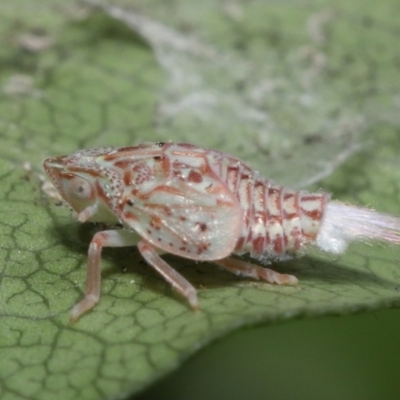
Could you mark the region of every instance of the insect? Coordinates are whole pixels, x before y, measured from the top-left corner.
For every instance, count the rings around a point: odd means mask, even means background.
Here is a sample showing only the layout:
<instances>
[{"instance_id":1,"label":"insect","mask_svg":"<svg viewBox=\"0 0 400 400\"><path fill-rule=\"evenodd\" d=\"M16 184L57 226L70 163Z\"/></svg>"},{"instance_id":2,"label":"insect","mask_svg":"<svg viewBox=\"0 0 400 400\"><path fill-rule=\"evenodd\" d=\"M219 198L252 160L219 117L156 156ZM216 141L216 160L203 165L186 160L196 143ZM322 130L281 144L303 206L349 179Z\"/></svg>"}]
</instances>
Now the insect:
<instances>
[{"instance_id":1,"label":"insect","mask_svg":"<svg viewBox=\"0 0 400 400\"><path fill-rule=\"evenodd\" d=\"M197 309L199 305L196 290L189 282L159 256L163 253L170 253L196 261L211 261L236 274L277 284L297 285L298 281L295 276L280 273L230 256L246 254L262 262L283 259L303 252L309 243L324 251L339 254L345 250L349 242L356 240L374 239L400 243L400 218L331 200L328 194L293 190L263 178L246 163L231 155L185 143L147 143L136 146L120 148L101 147L77 151L68 156L60 156L44 160L45 171L62 197L78 214L78 220L121 224L123 228L106 230L96 233L89 246L85 297L71 310L71 320L75 321L84 313L93 308L100 298L101 267L101 252L103 247L137 246L143 258L171 284L173 288L186 298L192 308Z\"/></svg>"}]
</instances>

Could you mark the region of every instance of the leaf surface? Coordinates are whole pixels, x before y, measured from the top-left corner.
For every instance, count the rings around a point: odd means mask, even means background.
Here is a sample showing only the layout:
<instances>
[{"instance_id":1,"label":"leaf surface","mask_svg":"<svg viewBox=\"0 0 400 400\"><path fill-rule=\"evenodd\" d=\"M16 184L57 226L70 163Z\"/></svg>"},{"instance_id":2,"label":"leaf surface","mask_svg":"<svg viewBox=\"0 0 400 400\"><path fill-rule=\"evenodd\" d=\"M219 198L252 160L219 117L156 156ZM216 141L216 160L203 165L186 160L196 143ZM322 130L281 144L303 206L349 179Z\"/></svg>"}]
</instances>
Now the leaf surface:
<instances>
[{"instance_id":1,"label":"leaf surface","mask_svg":"<svg viewBox=\"0 0 400 400\"><path fill-rule=\"evenodd\" d=\"M80 225L67 207L59 207L43 185L42 159L49 156L69 153L79 148L104 145L122 146L154 140L188 141L230 152L250 162L267 177L296 185L315 182L335 171L333 175L317 185L338 198L400 215L399 102L398 32L396 28L400 10L390 1L379 7L370 2L360 10L361 2L336 2L334 7L323 1L309 2L307 6L237 2L229 8L224 2L174 2L175 12L171 14L160 1L135 2L134 12L130 2L113 3L100 9L56 0L42 0L33 7L29 1L3 1L0 7L0 236L0 313L1 317L0 354L0 393L4 399L54 399L76 399L123 398L151 384L207 343L242 326L274 322L300 316L348 313L399 304L400 292L399 248L372 244L354 244L345 256L336 259L313 251L308 256L273 266L281 271L294 274L302 281L299 287L277 287L232 276L209 263L200 264L167 255L167 261L197 287L202 311L195 313L143 262L135 249L105 249L103 257L102 301L75 325L68 324L69 309L83 296L87 247L98 227L88 224ZM155 38L148 26L159 27L162 34ZM358 154L338 169L339 165L358 150ZM123 17L114 15L124 9Z\"/></svg>"}]
</instances>

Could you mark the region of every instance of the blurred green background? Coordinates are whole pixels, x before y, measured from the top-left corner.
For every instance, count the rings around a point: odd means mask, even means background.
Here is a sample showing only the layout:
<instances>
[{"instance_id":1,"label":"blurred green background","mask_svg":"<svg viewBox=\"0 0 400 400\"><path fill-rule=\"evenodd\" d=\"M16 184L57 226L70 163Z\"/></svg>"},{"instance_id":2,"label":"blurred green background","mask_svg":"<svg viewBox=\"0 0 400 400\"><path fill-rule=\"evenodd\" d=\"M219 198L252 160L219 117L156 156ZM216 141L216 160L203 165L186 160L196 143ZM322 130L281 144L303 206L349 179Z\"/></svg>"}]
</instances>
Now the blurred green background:
<instances>
[{"instance_id":1,"label":"blurred green background","mask_svg":"<svg viewBox=\"0 0 400 400\"><path fill-rule=\"evenodd\" d=\"M314 400L373 400L378 399L395 400L399 398L400 390L400 310L383 310L377 312L350 316L328 317L312 320L297 320L278 325L250 329L226 337L197 354L180 369L147 391L138 396L137 400L154 399L198 400L203 399L246 399L259 400L263 399L286 400L295 399Z\"/></svg>"}]
</instances>

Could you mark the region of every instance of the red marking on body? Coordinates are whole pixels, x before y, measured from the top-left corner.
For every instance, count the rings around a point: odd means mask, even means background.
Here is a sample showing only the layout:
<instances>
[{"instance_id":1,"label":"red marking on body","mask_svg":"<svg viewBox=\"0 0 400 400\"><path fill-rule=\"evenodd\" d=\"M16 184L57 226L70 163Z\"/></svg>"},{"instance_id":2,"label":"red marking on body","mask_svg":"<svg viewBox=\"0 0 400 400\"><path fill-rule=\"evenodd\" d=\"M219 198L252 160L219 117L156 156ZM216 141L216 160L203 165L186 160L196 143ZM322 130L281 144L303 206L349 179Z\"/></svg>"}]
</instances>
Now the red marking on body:
<instances>
[{"instance_id":1,"label":"red marking on body","mask_svg":"<svg viewBox=\"0 0 400 400\"><path fill-rule=\"evenodd\" d=\"M275 187L269 187L268 190L268 201L274 201L275 203L275 208L279 211L281 208L281 202L279 190Z\"/></svg>"},{"instance_id":2,"label":"red marking on body","mask_svg":"<svg viewBox=\"0 0 400 400\"><path fill-rule=\"evenodd\" d=\"M240 251L243 247L245 242L245 238L242 236L241 235L237 241L235 248L235 251Z\"/></svg>"},{"instance_id":3,"label":"red marking on body","mask_svg":"<svg viewBox=\"0 0 400 400\"><path fill-rule=\"evenodd\" d=\"M295 196L294 195L293 193L284 193L283 198L284 202L285 201Z\"/></svg>"},{"instance_id":4,"label":"red marking on body","mask_svg":"<svg viewBox=\"0 0 400 400\"><path fill-rule=\"evenodd\" d=\"M208 249L210 245L209 243L202 243L198 245L197 250L197 254L199 254L199 255L208 250Z\"/></svg>"},{"instance_id":5,"label":"red marking on body","mask_svg":"<svg viewBox=\"0 0 400 400\"><path fill-rule=\"evenodd\" d=\"M306 202L310 201L313 202L321 199L321 195L317 194L310 194L306 193L308 194L302 194L301 199L302 202Z\"/></svg>"},{"instance_id":6,"label":"red marking on body","mask_svg":"<svg viewBox=\"0 0 400 400\"><path fill-rule=\"evenodd\" d=\"M102 156L105 162L112 162L115 160L117 160L121 158L123 153L125 152L127 148L121 148L117 150L119 151L110 154L106 154ZM130 147L129 149L131 149Z\"/></svg>"},{"instance_id":7,"label":"red marking on body","mask_svg":"<svg viewBox=\"0 0 400 400\"><path fill-rule=\"evenodd\" d=\"M95 180L95 184L94 185L96 189L97 195L105 204L110 204L110 200L105 193L98 180Z\"/></svg>"},{"instance_id":8,"label":"red marking on body","mask_svg":"<svg viewBox=\"0 0 400 400\"><path fill-rule=\"evenodd\" d=\"M171 165L169 157L165 156L162 156L161 161L155 165L158 167L159 166L161 167L156 171L157 173L165 176L169 176L171 173Z\"/></svg>"},{"instance_id":9,"label":"red marking on body","mask_svg":"<svg viewBox=\"0 0 400 400\"><path fill-rule=\"evenodd\" d=\"M163 218L157 215L152 215L151 221L150 222L150 226L153 227L158 230L162 225L163 227Z\"/></svg>"},{"instance_id":10,"label":"red marking on body","mask_svg":"<svg viewBox=\"0 0 400 400\"><path fill-rule=\"evenodd\" d=\"M283 220L290 220L294 218L298 217L296 206L296 202L295 195L292 193L284 193L283 195L283 199L282 216ZM288 207L292 208L292 204L294 206L295 210L291 213L288 212L286 208Z\"/></svg>"},{"instance_id":11,"label":"red marking on body","mask_svg":"<svg viewBox=\"0 0 400 400\"><path fill-rule=\"evenodd\" d=\"M155 216L154 218L153 216L153 220L150 221L150 225L153 229L158 230L162 229L161 228L160 225L160 221L156 221L158 222L154 221Z\"/></svg>"},{"instance_id":12,"label":"red marking on body","mask_svg":"<svg viewBox=\"0 0 400 400\"><path fill-rule=\"evenodd\" d=\"M66 173L61 173L58 175L64 179L69 180L70 180L76 177L76 174Z\"/></svg>"},{"instance_id":13,"label":"red marking on body","mask_svg":"<svg viewBox=\"0 0 400 400\"><path fill-rule=\"evenodd\" d=\"M163 208L163 210L167 216L171 216L173 213L170 207L166 206L161 207Z\"/></svg>"},{"instance_id":14,"label":"red marking on body","mask_svg":"<svg viewBox=\"0 0 400 400\"><path fill-rule=\"evenodd\" d=\"M280 214L280 221L282 221L282 193L284 189L284 187L279 187L279 189L275 192L277 192L276 201L276 205L278 210Z\"/></svg>"},{"instance_id":15,"label":"red marking on body","mask_svg":"<svg viewBox=\"0 0 400 400\"><path fill-rule=\"evenodd\" d=\"M255 253L257 254L261 254L265 251L264 250L265 237L261 236L259 236L253 240L253 248Z\"/></svg>"},{"instance_id":16,"label":"red marking on body","mask_svg":"<svg viewBox=\"0 0 400 400\"><path fill-rule=\"evenodd\" d=\"M124 218L126 218L128 220L138 221L140 219L137 216L137 215L130 211L125 211L123 212Z\"/></svg>"},{"instance_id":17,"label":"red marking on body","mask_svg":"<svg viewBox=\"0 0 400 400\"><path fill-rule=\"evenodd\" d=\"M303 235L302 228L300 225L300 230L296 228L293 231L293 235L297 235L295 237L295 249L296 249L300 248L303 242ZM300 204L301 200L300 199L302 192L298 191L295 195L294 204L296 215L296 216L300 218L301 208Z\"/></svg>"},{"instance_id":18,"label":"red marking on body","mask_svg":"<svg viewBox=\"0 0 400 400\"><path fill-rule=\"evenodd\" d=\"M246 200L250 205L251 203L253 208L255 206L252 204L253 198L253 193L254 193L253 189L253 185L251 181L252 180L247 180L246 185Z\"/></svg>"},{"instance_id":19,"label":"red marking on body","mask_svg":"<svg viewBox=\"0 0 400 400\"><path fill-rule=\"evenodd\" d=\"M277 224L281 226L281 217L278 215L271 215L268 217L267 224L271 226Z\"/></svg>"},{"instance_id":20,"label":"red marking on body","mask_svg":"<svg viewBox=\"0 0 400 400\"><path fill-rule=\"evenodd\" d=\"M97 232L93 237L93 238L91 243L96 245L98 247L103 247L104 242L108 239L108 234L105 232Z\"/></svg>"},{"instance_id":21,"label":"red marking on body","mask_svg":"<svg viewBox=\"0 0 400 400\"><path fill-rule=\"evenodd\" d=\"M124 170L125 169L127 168L131 165L132 161L128 159L125 159L121 160L116 160L113 162L113 166Z\"/></svg>"},{"instance_id":22,"label":"red marking on body","mask_svg":"<svg viewBox=\"0 0 400 400\"><path fill-rule=\"evenodd\" d=\"M149 192L147 196L145 195L142 197L147 199L147 197L153 195L155 191L156 192L167 193L181 197L184 197L184 193L179 189L172 187L164 185L158 185L153 191Z\"/></svg>"},{"instance_id":23,"label":"red marking on body","mask_svg":"<svg viewBox=\"0 0 400 400\"><path fill-rule=\"evenodd\" d=\"M273 249L275 253L279 254L283 254L284 252L283 245L282 236L278 234L273 241Z\"/></svg>"},{"instance_id":24,"label":"red marking on body","mask_svg":"<svg viewBox=\"0 0 400 400\"><path fill-rule=\"evenodd\" d=\"M199 228L201 232L205 232L207 229L207 224L202 222L197 222L196 224Z\"/></svg>"},{"instance_id":25,"label":"red marking on body","mask_svg":"<svg viewBox=\"0 0 400 400\"><path fill-rule=\"evenodd\" d=\"M95 179L101 176L99 172L89 168L77 166L74 165L73 168L74 173L72 175L76 176L77 174L75 173L79 172L83 172L86 173L92 177L94 179ZM64 176L70 175L72 174L66 173L68 174L62 173L62 175L60 173L60 176Z\"/></svg>"},{"instance_id":26,"label":"red marking on body","mask_svg":"<svg viewBox=\"0 0 400 400\"><path fill-rule=\"evenodd\" d=\"M253 233L251 229L249 229L248 237L246 239L246 243L251 243L253 239Z\"/></svg>"},{"instance_id":27,"label":"red marking on body","mask_svg":"<svg viewBox=\"0 0 400 400\"><path fill-rule=\"evenodd\" d=\"M261 187L264 188L265 186L265 182L261 181L262 180L259 180L255 181L254 187L257 188Z\"/></svg>"},{"instance_id":28,"label":"red marking on body","mask_svg":"<svg viewBox=\"0 0 400 400\"><path fill-rule=\"evenodd\" d=\"M306 216L315 221L317 221L321 220L322 216L322 211L318 209L315 209L311 211L307 211L303 209L302 210L302 211Z\"/></svg>"},{"instance_id":29,"label":"red marking on body","mask_svg":"<svg viewBox=\"0 0 400 400\"><path fill-rule=\"evenodd\" d=\"M290 234L294 239L294 249L297 250L301 247L303 240L302 241L302 236L301 232L298 228L294 228L291 232Z\"/></svg>"},{"instance_id":30,"label":"red marking on body","mask_svg":"<svg viewBox=\"0 0 400 400\"><path fill-rule=\"evenodd\" d=\"M142 184L152 179L153 175L151 168L146 164L144 163L140 163L142 164L135 165L133 169L133 171L135 178L135 184L138 185Z\"/></svg>"},{"instance_id":31,"label":"red marking on body","mask_svg":"<svg viewBox=\"0 0 400 400\"><path fill-rule=\"evenodd\" d=\"M268 187L268 196L275 197L275 196L278 191L279 190L275 187Z\"/></svg>"},{"instance_id":32,"label":"red marking on body","mask_svg":"<svg viewBox=\"0 0 400 400\"><path fill-rule=\"evenodd\" d=\"M194 170L191 170L188 176L188 181L194 183L200 183L204 180L203 179L202 175L198 172Z\"/></svg>"},{"instance_id":33,"label":"red marking on body","mask_svg":"<svg viewBox=\"0 0 400 400\"><path fill-rule=\"evenodd\" d=\"M238 171L238 167L236 166L229 166L227 169L227 183L229 184L230 188L233 192L236 192L237 191L237 187L239 180Z\"/></svg>"},{"instance_id":34,"label":"red marking on body","mask_svg":"<svg viewBox=\"0 0 400 400\"><path fill-rule=\"evenodd\" d=\"M137 197L139 194L139 190L137 188L133 188L131 191L131 195L134 197Z\"/></svg>"},{"instance_id":35,"label":"red marking on body","mask_svg":"<svg viewBox=\"0 0 400 400\"><path fill-rule=\"evenodd\" d=\"M294 212L290 214L288 214L284 209L282 213L283 215L283 220L291 220L298 217L298 214Z\"/></svg>"},{"instance_id":36,"label":"red marking on body","mask_svg":"<svg viewBox=\"0 0 400 400\"><path fill-rule=\"evenodd\" d=\"M131 171L128 170L124 172L123 181L126 186L130 186L131 184L132 177L131 175Z\"/></svg>"},{"instance_id":37,"label":"red marking on body","mask_svg":"<svg viewBox=\"0 0 400 400\"><path fill-rule=\"evenodd\" d=\"M271 237L269 231L267 230L265 238L265 246L267 247L271 246Z\"/></svg>"},{"instance_id":38,"label":"red marking on body","mask_svg":"<svg viewBox=\"0 0 400 400\"><path fill-rule=\"evenodd\" d=\"M288 243L288 234L287 236L286 232L284 232L283 239L283 248L284 250L282 251L286 251L286 250Z\"/></svg>"}]
</instances>

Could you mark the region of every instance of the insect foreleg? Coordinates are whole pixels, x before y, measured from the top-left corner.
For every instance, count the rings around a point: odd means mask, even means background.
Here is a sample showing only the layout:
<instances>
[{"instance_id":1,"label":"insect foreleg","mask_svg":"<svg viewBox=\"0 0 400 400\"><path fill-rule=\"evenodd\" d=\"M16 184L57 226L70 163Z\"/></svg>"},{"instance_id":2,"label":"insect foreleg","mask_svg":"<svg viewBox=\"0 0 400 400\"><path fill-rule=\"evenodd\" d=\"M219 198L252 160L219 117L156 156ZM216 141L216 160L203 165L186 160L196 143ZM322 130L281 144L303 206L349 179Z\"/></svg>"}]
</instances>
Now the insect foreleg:
<instances>
[{"instance_id":1,"label":"insect foreleg","mask_svg":"<svg viewBox=\"0 0 400 400\"><path fill-rule=\"evenodd\" d=\"M193 309L198 309L199 307L196 290L188 281L175 270L158 255L156 249L146 241L142 239L137 246L142 256L157 272L161 274L166 281L170 283L172 287L186 298Z\"/></svg>"},{"instance_id":2,"label":"insect foreleg","mask_svg":"<svg viewBox=\"0 0 400 400\"><path fill-rule=\"evenodd\" d=\"M251 263L239 260L232 258L225 258L225 259L213 261L217 264L228 271L240 276L249 277L255 279L261 279L266 281L270 283L281 285L281 284L292 285L298 285L298 280L295 276L286 274L281 274L271 269L266 268L255 265Z\"/></svg>"},{"instance_id":3,"label":"insect foreleg","mask_svg":"<svg viewBox=\"0 0 400 400\"><path fill-rule=\"evenodd\" d=\"M84 299L75 305L71 311L70 317L70 321L75 322L84 313L92 309L99 300L100 296L101 274L101 252L103 247L116 247L135 246L138 240L138 235L134 232L128 231L122 230L114 230L102 231L95 234L89 246L88 257L87 274L85 295Z\"/></svg>"}]
</instances>

